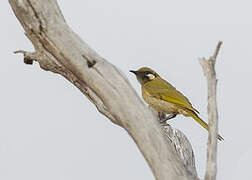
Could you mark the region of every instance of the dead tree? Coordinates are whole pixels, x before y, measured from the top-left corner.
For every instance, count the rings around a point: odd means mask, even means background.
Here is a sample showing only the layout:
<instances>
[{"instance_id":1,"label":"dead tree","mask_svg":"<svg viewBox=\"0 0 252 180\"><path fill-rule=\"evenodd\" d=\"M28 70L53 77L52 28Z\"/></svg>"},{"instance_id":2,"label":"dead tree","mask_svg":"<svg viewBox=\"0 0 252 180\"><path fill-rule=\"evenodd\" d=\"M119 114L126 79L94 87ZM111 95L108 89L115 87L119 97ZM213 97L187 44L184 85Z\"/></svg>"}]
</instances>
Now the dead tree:
<instances>
[{"instance_id":1,"label":"dead tree","mask_svg":"<svg viewBox=\"0 0 252 180\"><path fill-rule=\"evenodd\" d=\"M60 10L56 0L8 0L16 16L25 30L25 34L34 45L35 52L28 52L21 50L15 52L24 54L24 63L31 64L36 60L42 69L62 75L74 85L96 106L99 111L114 123L124 128L134 140L140 150L148 163L154 175L157 180L185 180L198 179L194 162L194 157L191 145L185 136L179 131L169 126L160 129L160 124L158 123L156 114L144 105L122 72L112 64L99 55L84 42L80 38L77 34L73 32L67 24Z\"/></svg>"}]
</instances>

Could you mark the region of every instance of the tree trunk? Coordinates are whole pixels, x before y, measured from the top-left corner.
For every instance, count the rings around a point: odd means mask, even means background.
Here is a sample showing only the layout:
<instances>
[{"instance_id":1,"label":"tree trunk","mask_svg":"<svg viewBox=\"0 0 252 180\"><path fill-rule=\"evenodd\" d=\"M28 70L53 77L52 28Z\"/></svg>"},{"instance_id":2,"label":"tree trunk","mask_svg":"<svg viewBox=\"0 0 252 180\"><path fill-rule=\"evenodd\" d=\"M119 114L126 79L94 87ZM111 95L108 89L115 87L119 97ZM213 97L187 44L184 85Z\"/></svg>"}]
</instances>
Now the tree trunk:
<instances>
[{"instance_id":1,"label":"tree trunk","mask_svg":"<svg viewBox=\"0 0 252 180\"><path fill-rule=\"evenodd\" d=\"M93 50L74 33L66 23L58 5L56 0L8 0L16 16L24 28L26 36L30 39L34 46L35 52L28 52L20 50L15 52L20 52L24 54L24 62L31 65L35 60L39 63L41 68L45 70L60 74L67 79L78 88L96 106L98 110L114 123L124 128L134 140L140 150L148 163L157 180L186 180L198 179L197 174L195 169L193 152L190 144L186 137L179 131L170 127L166 127L162 130L157 120L157 115L144 105L124 75L116 67L100 56Z\"/></svg>"}]
</instances>

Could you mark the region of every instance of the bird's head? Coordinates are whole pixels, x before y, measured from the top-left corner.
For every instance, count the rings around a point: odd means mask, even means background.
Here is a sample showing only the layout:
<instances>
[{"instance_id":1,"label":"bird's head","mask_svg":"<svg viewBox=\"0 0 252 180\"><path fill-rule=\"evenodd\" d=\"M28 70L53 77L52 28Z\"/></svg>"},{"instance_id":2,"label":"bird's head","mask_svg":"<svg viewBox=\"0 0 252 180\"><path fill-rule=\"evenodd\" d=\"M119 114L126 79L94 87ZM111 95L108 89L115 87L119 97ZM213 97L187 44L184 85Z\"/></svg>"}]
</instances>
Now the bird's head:
<instances>
[{"instance_id":1,"label":"bird's head","mask_svg":"<svg viewBox=\"0 0 252 180\"><path fill-rule=\"evenodd\" d=\"M147 67L143 67L137 70L138 71L131 70L129 71L135 74L138 81L141 85L145 84L145 83L153 80L157 77L159 77L159 76L156 72L151 69Z\"/></svg>"}]
</instances>

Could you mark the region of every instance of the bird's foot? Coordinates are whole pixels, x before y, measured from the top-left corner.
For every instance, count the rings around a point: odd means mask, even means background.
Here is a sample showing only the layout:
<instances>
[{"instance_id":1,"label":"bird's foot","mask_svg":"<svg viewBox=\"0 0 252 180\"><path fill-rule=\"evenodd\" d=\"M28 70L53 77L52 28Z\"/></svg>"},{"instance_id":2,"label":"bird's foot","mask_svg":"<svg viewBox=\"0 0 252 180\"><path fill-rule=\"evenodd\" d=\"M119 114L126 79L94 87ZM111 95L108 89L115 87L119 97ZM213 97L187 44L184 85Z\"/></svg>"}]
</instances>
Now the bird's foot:
<instances>
[{"instance_id":1,"label":"bird's foot","mask_svg":"<svg viewBox=\"0 0 252 180\"><path fill-rule=\"evenodd\" d=\"M165 113L162 113L162 115L161 116L159 115L160 121L161 123L166 123L166 121L176 117L178 115L174 113L173 114L169 114L167 117ZM160 114L160 113L159 113Z\"/></svg>"},{"instance_id":2,"label":"bird's foot","mask_svg":"<svg viewBox=\"0 0 252 180\"><path fill-rule=\"evenodd\" d=\"M169 114L166 118L166 121L176 117L178 115L174 113L173 114Z\"/></svg>"}]
</instances>

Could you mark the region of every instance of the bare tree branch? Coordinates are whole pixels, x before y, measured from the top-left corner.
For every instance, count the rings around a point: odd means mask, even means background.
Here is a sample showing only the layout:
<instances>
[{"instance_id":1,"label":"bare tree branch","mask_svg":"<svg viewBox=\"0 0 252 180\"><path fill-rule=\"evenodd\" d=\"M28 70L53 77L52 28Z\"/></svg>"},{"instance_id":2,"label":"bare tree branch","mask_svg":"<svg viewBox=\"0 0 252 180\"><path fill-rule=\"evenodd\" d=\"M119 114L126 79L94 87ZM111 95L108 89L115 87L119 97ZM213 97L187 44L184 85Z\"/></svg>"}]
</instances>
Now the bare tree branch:
<instances>
[{"instance_id":1,"label":"bare tree branch","mask_svg":"<svg viewBox=\"0 0 252 180\"><path fill-rule=\"evenodd\" d=\"M178 141L174 146L174 140L168 141L167 136L174 136L180 131L171 131L171 133L164 133L161 129L156 116L144 105L123 74L113 65L100 56L93 50L74 33L66 23L62 14L59 8L56 0L8 0L16 16L24 28L26 35L34 45L35 52L18 51L15 53L24 53L24 62L31 65L33 61L37 61L42 69L60 74L66 78L94 103L98 110L107 117L114 123L124 128L132 137L148 163L157 180L185 180L198 179L195 168L192 150L190 144L182 133L177 137ZM173 129L169 126L167 132Z\"/></svg>"},{"instance_id":2,"label":"bare tree branch","mask_svg":"<svg viewBox=\"0 0 252 180\"><path fill-rule=\"evenodd\" d=\"M206 169L205 180L214 180L216 179L217 167L217 146L218 128L218 116L217 105L216 90L217 82L215 68L216 59L220 49L222 43L220 40L213 55L208 60L204 58L200 58L199 61L202 67L205 76L207 80L208 94L208 105L207 107L208 111L209 133L208 139L207 158L207 165Z\"/></svg>"},{"instance_id":3,"label":"bare tree branch","mask_svg":"<svg viewBox=\"0 0 252 180\"><path fill-rule=\"evenodd\" d=\"M188 139L187 138L180 130L173 128L168 124L161 123L160 125L163 133L175 149L175 151L182 161L187 168L188 171L196 176L197 176L197 170L196 172L194 153L192 147ZM159 118L159 122L162 122L167 118L165 113L160 116L159 117L158 112L149 106L150 110Z\"/></svg>"}]
</instances>

